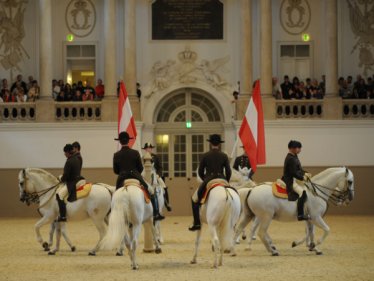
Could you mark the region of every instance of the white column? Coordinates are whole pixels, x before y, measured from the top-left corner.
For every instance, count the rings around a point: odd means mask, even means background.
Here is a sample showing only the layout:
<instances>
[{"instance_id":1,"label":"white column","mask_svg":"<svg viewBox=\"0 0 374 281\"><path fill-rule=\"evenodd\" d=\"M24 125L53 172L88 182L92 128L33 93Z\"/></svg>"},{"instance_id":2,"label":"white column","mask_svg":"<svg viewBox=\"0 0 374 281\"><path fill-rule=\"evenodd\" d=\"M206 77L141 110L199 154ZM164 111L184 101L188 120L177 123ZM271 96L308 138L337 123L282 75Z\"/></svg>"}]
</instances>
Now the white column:
<instances>
[{"instance_id":1,"label":"white column","mask_svg":"<svg viewBox=\"0 0 374 281\"><path fill-rule=\"evenodd\" d=\"M136 0L125 0L125 8L124 17L125 21L124 26L125 31L124 42L125 46L124 55L125 65L124 70L124 80L128 94L129 95L136 95L136 34Z\"/></svg>"},{"instance_id":2,"label":"white column","mask_svg":"<svg viewBox=\"0 0 374 281\"><path fill-rule=\"evenodd\" d=\"M104 72L105 96L110 97L116 97L117 77L116 76L116 14L116 0L104 0L104 39L105 49Z\"/></svg>"},{"instance_id":3,"label":"white column","mask_svg":"<svg viewBox=\"0 0 374 281\"><path fill-rule=\"evenodd\" d=\"M252 9L252 0L241 0L241 32L242 36L241 53L242 58L241 63L241 85L240 83L241 89L241 93L247 95L252 92L252 15L251 17Z\"/></svg>"},{"instance_id":4,"label":"white column","mask_svg":"<svg viewBox=\"0 0 374 281\"><path fill-rule=\"evenodd\" d=\"M261 67L261 94L266 97L271 96L272 92L272 13L271 0L261 0L260 3L261 18L260 25L261 23L260 31L261 29L260 39L260 43L261 55L260 59Z\"/></svg>"},{"instance_id":5,"label":"white column","mask_svg":"<svg viewBox=\"0 0 374 281\"><path fill-rule=\"evenodd\" d=\"M52 81L53 77L52 58L52 0L39 0L39 78L40 92L41 98L45 98L52 97Z\"/></svg>"},{"instance_id":6,"label":"white column","mask_svg":"<svg viewBox=\"0 0 374 281\"><path fill-rule=\"evenodd\" d=\"M326 34L327 38L326 43L326 63L325 67L326 71L326 96L338 96L338 86L337 82L338 76L338 61L337 38L338 34L337 29L337 0L326 0Z\"/></svg>"}]
</instances>

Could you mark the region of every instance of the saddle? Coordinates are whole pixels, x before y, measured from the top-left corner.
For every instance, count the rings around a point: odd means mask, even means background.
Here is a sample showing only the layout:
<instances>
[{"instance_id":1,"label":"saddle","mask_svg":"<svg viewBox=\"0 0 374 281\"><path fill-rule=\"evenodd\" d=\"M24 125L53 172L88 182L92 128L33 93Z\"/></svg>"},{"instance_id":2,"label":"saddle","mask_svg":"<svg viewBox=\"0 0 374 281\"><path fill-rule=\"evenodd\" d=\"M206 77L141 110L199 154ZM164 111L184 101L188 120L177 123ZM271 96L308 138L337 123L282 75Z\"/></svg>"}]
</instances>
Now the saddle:
<instances>
[{"instance_id":1,"label":"saddle","mask_svg":"<svg viewBox=\"0 0 374 281\"><path fill-rule=\"evenodd\" d=\"M201 205L203 205L207 199L211 190L216 187L218 186L222 186L227 187L229 186L229 184L226 180L222 179L213 179L207 183L206 189L200 202Z\"/></svg>"},{"instance_id":2,"label":"saddle","mask_svg":"<svg viewBox=\"0 0 374 281\"><path fill-rule=\"evenodd\" d=\"M65 202L65 203L69 202L73 202L79 199L87 197L91 191L93 183L87 183L86 180L82 179L83 180L79 180L76 185L76 192L77 193L68 195L67 197L63 199Z\"/></svg>"},{"instance_id":3,"label":"saddle","mask_svg":"<svg viewBox=\"0 0 374 281\"><path fill-rule=\"evenodd\" d=\"M145 202L148 204L151 202L150 199L149 193L147 191L140 183L140 181L136 179L126 179L124 182L124 188L127 189L127 187L131 185L131 186L135 186L139 188L143 191L144 197Z\"/></svg>"},{"instance_id":4,"label":"saddle","mask_svg":"<svg viewBox=\"0 0 374 281\"><path fill-rule=\"evenodd\" d=\"M283 199L288 199L288 194L286 189L286 185L281 179L277 179L275 183L274 181L272 184L272 192L275 197Z\"/></svg>"}]
</instances>

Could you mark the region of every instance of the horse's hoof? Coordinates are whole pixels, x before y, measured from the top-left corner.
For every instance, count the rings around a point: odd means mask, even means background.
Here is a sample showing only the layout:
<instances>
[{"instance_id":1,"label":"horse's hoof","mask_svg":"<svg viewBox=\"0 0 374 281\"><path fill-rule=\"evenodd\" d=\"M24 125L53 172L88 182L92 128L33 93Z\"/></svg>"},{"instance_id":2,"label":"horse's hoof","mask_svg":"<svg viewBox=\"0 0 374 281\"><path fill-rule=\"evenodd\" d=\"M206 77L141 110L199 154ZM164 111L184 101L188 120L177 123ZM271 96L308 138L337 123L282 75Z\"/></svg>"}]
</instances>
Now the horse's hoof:
<instances>
[{"instance_id":1,"label":"horse's hoof","mask_svg":"<svg viewBox=\"0 0 374 281\"><path fill-rule=\"evenodd\" d=\"M310 242L309 249L312 250L313 250L316 246L314 242L312 242L311 244Z\"/></svg>"},{"instance_id":2,"label":"horse's hoof","mask_svg":"<svg viewBox=\"0 0 374 281\"><path fill-rule=\"evenodd\" d=\"M138 270L139 268L139 266L135 265L137 266L132 266L132 270Z\"/></svg>"},{"instance_id":3,"label":"horse's hoof","mask_svg":"<svg viewBox=\"0 0 374 281\"><path fill-rule=\"evenodd\" d=\"M242 240L246 240L247 236L246 235L242 235Z\"/></svg>"},{"instance_id":4,"label":"horse's hoof","mask_svg":"<svg viewBox=\"0 0 374 281\"><path fill-rule=\"evenodd\" d=\"M319 251L316 251L316 255L323 255L323 252Z\"/></svg>"},{"instance_id":5,"label":"horse's hoof","mask_svg":"<svg viewBox=\"0 0 374 281\"><path fill-rule=\"evenodd\" d=\"M116 256L123 256L123 253L119 252L118 253L117 251Z\"/></svg>"},{"instance_id":6,"label":"horse's hoof","mask_svg":"<svg viewBox=\"0 0 374 281\"><path fill-rule=\"evenodd\" d=\"M49 251L50 250L49 246L47 242L43 242L42 246L44 250L45 251Z\"/></svg>"},{"instance_id":7,"label":"horse's hoof","mask_svg":"<svg viewBox=\"0 0 374 281\"><path fill-rule=\"evenodd\" d=\"M231 253L231 250L227 249L223 251L225 252L223 253L227 254Z\"/></svg>"},{"instance_id":8,"label":"horse's hoof","mask_svg":"<svg viewBox=\"0 0 374 281\"><path fill-rule=\"evenodd\" d=\"M192 264L197 264L197 261L195 260L193 260L189 263Z\"/></svg>"},{"instance_id":9,"label":"horse's hoof","mask_svg":"<svg viewBox=\"0 0 374 281\"><path fill-rule=\"evenodd\" d=\"M229 255L232 257L236 257L237 256L236 252L234 252Z\"/></svg>"},{"instance_id":10,"label":"horse's hoof","mask_svg":"<svg viewBox=\"0 0 374 281\"><path fill-rule=\"evenodd\" d=\"M235 240L235 244L240 244L240 241L237 240L236 242Z\"/></svg>"},{"instance_id":11,"label":"horse's hoof","mask_svg":"<svg viewBox=\"0 0 374 281\"><path fill-rule=\"evenodd\" d=\"M273 245L272 244L271 249L274 251L276 251L276 247Z\"/></svg>"},{"instance_id":12,"label":"horse's hoof","mask_svg":"<svg viewBox=\"0 0 374 281\"><path fill-rule=\"evenodd\" d=\"M255 240L257 239L256 236L254 236L250 239Z\"/></svg>"},{"instance_id":13,"label":"horse's hoof","mask_svg":"<svg viewBox=\"0 0 374 281\"><path fill-rule=\"evenodd\" d=\"M91 256L96 256L96 253L94 252L89 252L88 255Z\"/></svg>"},{"instance_id":14,"label":"horse's hoof","mask_svg":"<svg viewBox=\"0 0 374 281\"><path fill-rule=\"evenodd\" d=\"M76 251L76 247L74 246L72 246L71 249L72 252L75 252Z\"/></svg>"},{"instance_id":15,"label":"horse's hoof","mask_svg":"<svg viewBox=\"0 0 374 281\"><path fill-rule=\"evenodd\" d=\"M48 255L55 255L55 252L50 252L52 251L48 252Z\"/></svg>"},{"instance_id":16,"label":"horse's hoof","mask_svg":"<svg viewBox=\"0 0 374 281\"><path fill-rule=\"evenodd\" d=\"M297 245L298 244L294 241L293 243L292 241L292 248L296 247Z\"/></svg>"},{"instance_id":17,"label":"horse's hoof","mask_svg":"<svg viewBox=\"0 0 374 281\"><path fill-rule=\"evenodd\" d=\"M278 252L274 252L273 254L272 252L272 256L279 256L279 253Z\"/></svg>"},{"instance_id":18,"label":"horse's hoof","mask_svg":"<svg viewBox=\"0 0 374 281\"><path fill-rule=\"evenodd\" d=\"M162 249L160 248L156 248L155 251L156 254L158 254L162 253Z\"/></svg>"}]
</instances>

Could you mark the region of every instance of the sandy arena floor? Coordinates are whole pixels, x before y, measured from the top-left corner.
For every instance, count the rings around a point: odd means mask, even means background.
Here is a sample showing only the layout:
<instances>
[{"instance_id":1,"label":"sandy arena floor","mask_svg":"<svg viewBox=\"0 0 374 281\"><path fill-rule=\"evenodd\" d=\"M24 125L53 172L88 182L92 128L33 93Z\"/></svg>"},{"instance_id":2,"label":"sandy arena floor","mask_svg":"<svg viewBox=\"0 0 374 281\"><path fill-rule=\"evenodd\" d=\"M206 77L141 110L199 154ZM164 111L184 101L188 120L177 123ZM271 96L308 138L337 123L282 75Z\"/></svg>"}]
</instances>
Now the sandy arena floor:
<instances>
[{"instance_id":1,"label":"sandy arena floor","mask_svg":"<svg viewBox=\"0 0 374 281\"><path fill-rule=\"evenodd\" d=\"M305 226L301 223L273 223L270 228L270 233L281 255L277 257L271 257L259 240L254 241L251 251L245 251L243 242L237 246L238 257L224 256L224 265L217 270L211 268L213 258L207 228L204 229L201 249L198 264L191 266L190 261L192 257L195 234L186 230L192 218L186 217L169 217L163 223L163 231L165 243L162 247L163 253L159 255L142 253L143 234L142 233L138 255L139 271L131 271L128 255L117 257L111 252L99 252L96 258L86 255L96 241L98 235L92 223L88 220L81 222L70 222L68 226L69 235L77 248L77 252L71 252L63 240L60 252L55 256L48 256L36 242L33 227L36 219L0 219L0 280L39 280L83 280L87 281L106 280L133 280L137 281L166 280L215 280L274 280L278 281L287 280L374 280L374 217L352 217L332 216L325 219L332 229L330 235L320 248L323 252L322 257L310 252L303 246L296 248L290 248L292 240L302 237ZM43 235L46 240L48 227L44 228Z\"/></svg>"}]
</instances>

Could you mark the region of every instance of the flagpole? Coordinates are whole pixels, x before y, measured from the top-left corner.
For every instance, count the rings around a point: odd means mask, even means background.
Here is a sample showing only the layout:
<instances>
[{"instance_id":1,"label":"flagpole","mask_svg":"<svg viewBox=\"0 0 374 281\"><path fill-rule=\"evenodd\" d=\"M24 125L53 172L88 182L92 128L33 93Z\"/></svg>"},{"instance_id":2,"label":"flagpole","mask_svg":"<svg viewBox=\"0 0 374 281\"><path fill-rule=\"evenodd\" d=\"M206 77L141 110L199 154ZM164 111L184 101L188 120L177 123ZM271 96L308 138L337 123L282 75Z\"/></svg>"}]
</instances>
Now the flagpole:
<instances>
[{"instance_id":1,"label":"flagpole","mask_svg":"<svg viewBox=\"0 0 374 281\"><path fill-rule=\"evenodd\" d=\"M236 148L238 144L239 138L237 137L232 150L230 158L231 158L231 162L232 164L232 160L234 159L234 153L236 152Z\"/></svg>"}]
</instances>

